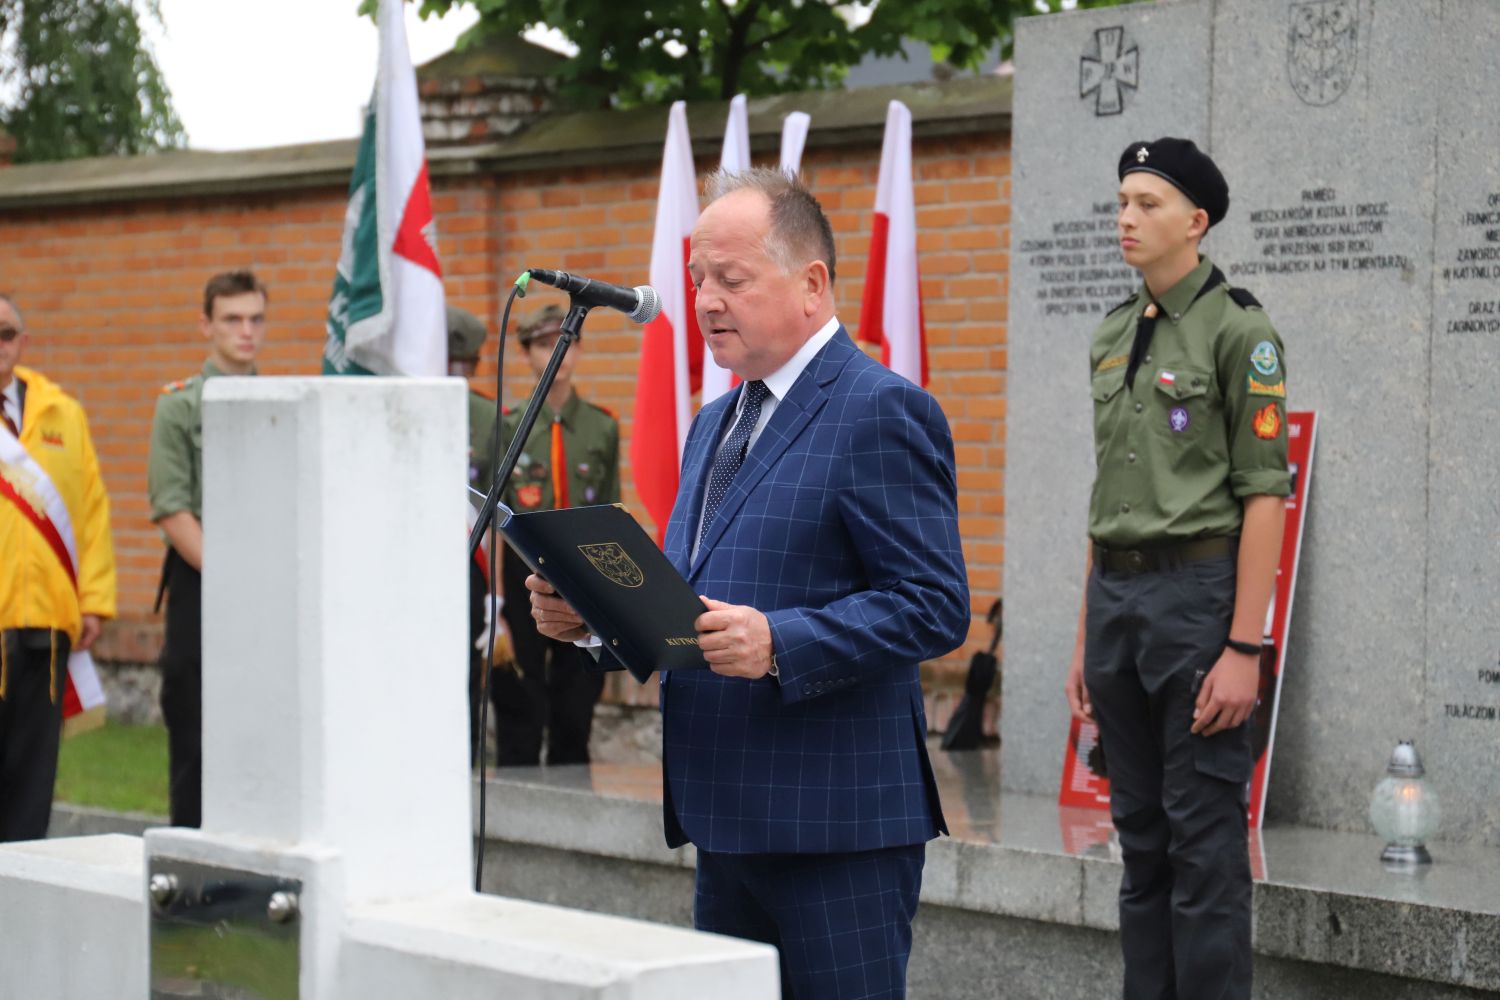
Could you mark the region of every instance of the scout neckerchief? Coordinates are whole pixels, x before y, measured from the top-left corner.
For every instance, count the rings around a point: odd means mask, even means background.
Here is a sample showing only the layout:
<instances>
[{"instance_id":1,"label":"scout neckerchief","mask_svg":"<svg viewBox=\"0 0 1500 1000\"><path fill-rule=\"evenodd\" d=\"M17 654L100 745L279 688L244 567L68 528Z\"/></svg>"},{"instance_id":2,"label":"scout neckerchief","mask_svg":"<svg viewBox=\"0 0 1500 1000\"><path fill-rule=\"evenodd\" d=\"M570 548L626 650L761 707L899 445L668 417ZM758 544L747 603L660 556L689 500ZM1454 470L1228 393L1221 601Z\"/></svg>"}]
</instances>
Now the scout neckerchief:
<instances>
[{"instance_id":1,"label":"scout neckerchief","mask_svg":"<svg viewBox=\"0 0 1500 1000\"><path fill-rule=\"evenodd\" d=\"M563 436L563 423L561 413L557 413L554 417L551 429L550 450L550 460L552 471L552 477L554 508L561 509L569 507L567 459Z\"/></svg>"},{"instance_id":2,"label":"scout neckerchief","mask_svg":"<svg viewBox=\"0 0 1500 1000\"><path fill-rule=\"evenodd\" d=\"M57 559L78 595L77 554L72 525L66 506L52 481L40 464L36 462L8 427L0 422L0 501L12 504L25 522L37 530ZM65 723L69 729L77 728L82 718L70 724L74 717L90 713L91 721L101 715L105 699L90 653L75 651L69 657L63 708ZM55 678L50 690L56 691Z\"/></svg>"},{"instance_id":3,"label":"scout neckerchief","mask_svg":"<svg viewBox=\"0 0 1500 1000\"><path fill-rule=\"evenodd\" d=\"M1126 384L1129 389L1133 389L1134 377L1149 348L1157 319L1162 310L1153 297L1138 320L1126 371ZM1225 282L1225 277L1217 266L1213 266L1203 285L1189 304L1188 309L1213 288Z\"/></svg>"}]
</instances>

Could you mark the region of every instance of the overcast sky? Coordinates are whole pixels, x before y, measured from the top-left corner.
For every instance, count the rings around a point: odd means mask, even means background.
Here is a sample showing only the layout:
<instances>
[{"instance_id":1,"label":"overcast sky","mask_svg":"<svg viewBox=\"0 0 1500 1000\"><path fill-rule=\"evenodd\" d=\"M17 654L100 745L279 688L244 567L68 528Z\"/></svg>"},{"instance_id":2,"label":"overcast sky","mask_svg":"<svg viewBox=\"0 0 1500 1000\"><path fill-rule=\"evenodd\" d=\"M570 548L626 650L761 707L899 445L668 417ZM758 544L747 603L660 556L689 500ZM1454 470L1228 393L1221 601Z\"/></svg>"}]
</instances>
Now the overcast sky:
<instances>
[{"instance_id":1,"label":"overcast sky","mask_svg":"<svg viewBox=\"0 0 1500 1000\"><path fill-rule=\"evenodd\" d=\"M352 137L358 133L360 111L370 96L376 69L378 37L373 21L357 16L358 0L160 0L166 35L152 34L155 50L192 148L220 150L254 148ZM451 49L457 37L478 19L471 7L463 7L442 19L419 20L413 3L405 10L408 38L414 63L419 65Z\"/></svg>"},{"instance_id":2,"label":"overcast sky","mask_svg":"<svg viewBox=\"0 0 1500 1000\"><path fill-rule=\"evenodd\" d=\"M248 149L354 137L361 126L360 114L374 87L379 35L372 20L356 14L361 0L160 0L164 32L145 19L149 36L192 148L210 150ZM404 13L413 64L420 65L452 49L459 35L479 20L472 6L462 5L442 19L417 17L418 3L406 3ZM571 47L555 30L532 30L526 37L561 50ZM840 5L854 24L869 18L870 4L854 2ZM1063 7L1072 7L1077 0L1060 0Z\"/></svg>"}]
</instances>

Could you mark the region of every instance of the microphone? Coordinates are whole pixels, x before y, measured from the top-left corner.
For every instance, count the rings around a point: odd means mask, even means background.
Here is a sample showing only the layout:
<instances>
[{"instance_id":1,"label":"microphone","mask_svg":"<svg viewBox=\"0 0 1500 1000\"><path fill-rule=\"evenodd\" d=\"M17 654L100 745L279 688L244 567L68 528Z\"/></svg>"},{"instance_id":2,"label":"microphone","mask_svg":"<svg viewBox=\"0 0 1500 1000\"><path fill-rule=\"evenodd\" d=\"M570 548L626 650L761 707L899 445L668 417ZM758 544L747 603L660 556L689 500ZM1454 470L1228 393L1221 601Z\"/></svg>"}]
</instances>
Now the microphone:
<instances>
[{"instance_id":1,"label":"microphone","mask_svg":"<svg viewBox=\"0 0 1500 1000\"><path fill-rule=\"evenodd\" d=\"M531 268L527 271L531 278L569 293L577 303L587 306L605 306L623 312L634 322L647 323L656 318L661 310L661 300L655 289L648 285L629 288L545 268Z\"/></svg>"}]
</instances>

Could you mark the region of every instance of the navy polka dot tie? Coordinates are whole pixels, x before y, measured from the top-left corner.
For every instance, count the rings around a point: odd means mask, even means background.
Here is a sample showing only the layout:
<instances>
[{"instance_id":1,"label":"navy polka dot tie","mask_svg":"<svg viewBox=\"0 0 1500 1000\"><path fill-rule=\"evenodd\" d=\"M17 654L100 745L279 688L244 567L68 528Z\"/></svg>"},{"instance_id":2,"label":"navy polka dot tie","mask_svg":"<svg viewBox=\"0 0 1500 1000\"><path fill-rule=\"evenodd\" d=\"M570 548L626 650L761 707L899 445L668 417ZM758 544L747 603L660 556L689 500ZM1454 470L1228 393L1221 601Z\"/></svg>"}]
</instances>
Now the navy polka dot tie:
<instances>
[{"instance_id":1,"label":"navy polka dot tie","mask_svg":"<svg viewBox=\"0 0 1500 1000\"><path fill-rule=\"evenodd\" d=\"M726 496L730 485L746 454L748 442L759 419L762 403L770 392L763 381L755 380L743 384L745 396L742 412L731 432L718 451L711 470L700 528L699 545L703 542L718 510Z\"/></svg>"}]
</instances>

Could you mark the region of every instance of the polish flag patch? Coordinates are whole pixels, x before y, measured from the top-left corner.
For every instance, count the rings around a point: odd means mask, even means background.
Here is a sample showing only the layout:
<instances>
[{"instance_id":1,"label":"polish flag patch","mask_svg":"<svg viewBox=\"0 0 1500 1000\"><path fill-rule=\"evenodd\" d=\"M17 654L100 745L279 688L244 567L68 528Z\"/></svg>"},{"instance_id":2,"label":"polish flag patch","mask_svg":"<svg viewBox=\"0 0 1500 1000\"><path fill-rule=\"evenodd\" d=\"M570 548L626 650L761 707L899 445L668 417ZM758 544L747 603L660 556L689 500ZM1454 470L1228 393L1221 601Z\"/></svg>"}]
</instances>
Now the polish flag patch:
<instances>
[{"instance_id":1,"label":"polish flag patch","mask_svg":"<svg viewBox=\"0 0 1500 1000\"><path fill-rule=\"evenodd\" d=\"M1158 379L1161 385L1174 385L1177 377L1173 372L1163 370L1159 374Z\"/></svg>"}]
</instances>

